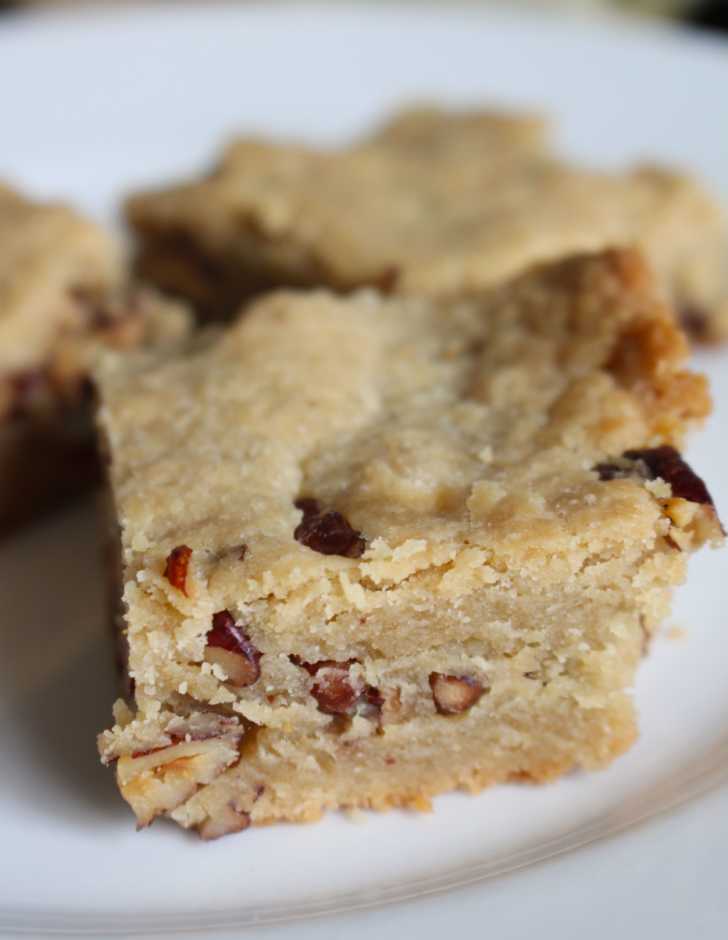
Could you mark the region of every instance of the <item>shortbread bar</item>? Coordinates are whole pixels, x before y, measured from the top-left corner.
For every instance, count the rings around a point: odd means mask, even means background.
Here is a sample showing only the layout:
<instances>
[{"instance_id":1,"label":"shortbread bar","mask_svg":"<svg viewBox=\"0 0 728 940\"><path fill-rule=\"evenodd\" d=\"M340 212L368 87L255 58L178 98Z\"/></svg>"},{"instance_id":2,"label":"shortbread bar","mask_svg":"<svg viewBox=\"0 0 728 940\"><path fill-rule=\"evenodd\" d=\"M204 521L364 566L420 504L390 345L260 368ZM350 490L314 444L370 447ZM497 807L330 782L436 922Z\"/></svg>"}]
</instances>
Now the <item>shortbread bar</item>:
<instances>
[{"instance_id":1,"label":"shortbread bar","mask_svg":"<svg viewBox=\"0 0 728 940\"><path fill-rule=\"evenodd\" d=\"M159 299L149 290L133 290L122 285L121 264L114 245L101 229L63 205L37 203L0 184L0 533L87 488L98 474L90 406L89 366L95 350L102 345L123 349L177 335L187 323L177 304Z\"/></svg>"},{"instance_id":2,"label":"shortbread bar","mask_svg":"<svg viewBox=\"0 0 728 940\"><path fill-rule=\"evenodd\" d=\"M98 738L102 760L114 765L121 793L144 827L162 813L209 838L276 820L307 820L335 807L426 807L431 796L455 787L471 790L510 779L550 780L573 767L601 768L632 744L636 731L630 690L645 643L667 610L671 586L682 581L689 552L722 534L709 494L678 452L686 427L710 411L705 380L682 367L687 348L638 253L622 251L574 258L530 273L474 299L444 302L360 292L346 298L323 291L274 293L259 301L223 335L197 343L186 355L137 363L111 356L101 366L99 423L111 455L110 475L120 530L132 700L115 704L116 725Z\"/></svg>"},{"instance_id":3,"label":"shortbread bar","mask_svg":"<svg viewBox=\"0 0 728 940\"><path fill-rule=\"evenodd\" d=\"M728 235L722 211L694 180L677 172L645 165L623 173L596 172L560 161L552 154L543 122L530 116L424 110L406 111L373 136L346 150L328 151L255 139L240 139L229 146L212 172L201 180L134 196L128 203L128 217L138 237L140 272L159 286L193 300L206 316L225 317L235 310L243 297L266 286L317 285L344 291L367 284L400 293L442 296L491 286L537 262L555 260L571 253L637 243L644 249L693 337L711 341L728 334Z\"/></svg>"}]
</instances>

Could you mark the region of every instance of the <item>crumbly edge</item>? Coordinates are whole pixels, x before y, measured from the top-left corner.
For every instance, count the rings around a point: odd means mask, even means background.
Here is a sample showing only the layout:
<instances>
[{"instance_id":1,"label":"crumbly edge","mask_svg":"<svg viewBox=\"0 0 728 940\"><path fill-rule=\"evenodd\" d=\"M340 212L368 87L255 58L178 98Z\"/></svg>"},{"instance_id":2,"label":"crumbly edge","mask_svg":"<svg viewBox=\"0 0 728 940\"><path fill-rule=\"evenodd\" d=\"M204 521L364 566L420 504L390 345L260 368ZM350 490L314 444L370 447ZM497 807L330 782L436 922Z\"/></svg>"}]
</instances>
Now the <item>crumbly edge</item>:
<instances>
[{"instance_id":1,"label":"crumbly edge","mask_svg":"<svg viewBox=\"0 0 728 940\"><path fill-rule=\"evenodd\" d=\"M399 804L423 807L434 793L458 787L473 791L498 779L549 779L575 766L604 767L635 738L633 707L622 689L629 686L645 640L641 614L616 616L607 608L587 606L584 612L591 632L581 632L578 619L569 622L574 638L539 637L502 625L500 629L514 645L511 655L499 654L476 644L423 650L420 657L404 657L384 669L401 670L393 684L380 684L381 705L352 716L324 714L317 705L315 680L284 657L274 657L270 672L264 654L262 682L270 690L278 661L300 675L300 702L271 707L252 687L247 699L231 705L203 706L188 695L172 697L165 710L150 718L135 718L127 706L116 705L117 726L99 739L105 762L116 762L120 789L144 825L164 811L183 825L200 827L203 835L212 823L235 826L241 821L236 814L226 823L227 808L233 803L256 824L281 819L310 819L326 809L356 806L382 809ZM169 721L182 725L190 717L199 721L224 719L237 724L239 755L227 751L216 735L186 734L187 755L209 753L217 771L211 777L187 779L175 798L160 806L153 788L169 771L176 772L180 753L180 735L169 736ZM482 696L459 714L437 716L427 678L433 668L482 682ZM350 671L377 682L377 663L364 662ZM644 588L651 603L665 604L665 585ZM668 557L667 582L680 578L682 559ZM415 667L423 675L420 681L410 671ZM225 672L215 676L225 687Z\"/></svg>"},{"instance_id":2,"label":"crumbly edge","mask_svg":"<svg viewBox=\"0 0 728 940\"><path fill-rule=\"evenodd\" d=\"M180 760L179 742L164 737L170 716L223 717L236 721L237 753L218 746L216 739L189 746L187 757L209 748L216 772L190 778L161 812L208 838L279 820L307 821L332 808L428 808L431 796L456 787L472 792L503 780L549 781L578 765L593 769L605 766L632 744L636 734L633 706L624 691L631 686L637 662L668 603L670 586L683 579L686 556L671 540L678 532L656 513L655 543L639 563L619 556L601 561L624 595L611 606L592 600L568 627L579 636L557 642L552 634L536 638L519 626L510 653L488 652L474 643L423 650L421 656L395 658L382 672L375 662L363 661L352 670L364 683L375 682L389 669L407 674L414 663L422 679L377 688L383 695L379 711L346 718L322 714L311 696L315 681L285 655L272 658L300 675L301 693L283 710L259 701L253 688L242 700L234 693L204 706L190 694L198 667L191 664L186 694L167 697L171 713L163 711L152 718L135 717L126 705L116 705L117 725L99 738L104 761L117 762L120 789L146 826L161 811L148 785L166 777L166 765ZM426 678L433 668L492 682L484 698L464 715L445 717L434 715ZM529 744L523 736L523 714L556 727L560 744L544 749L543 741ZM477 730L491 723L503 739L521 734L514 753L503 755L492 742L477 744ZM447 752L453 742L463 741L467 750L479 752L479 759L463 761L461 754ZM423 741L438 741L444 758L420 757ZM580 595L593 575L588 566L571 587L573 597ZM219 691L225 690L226 672L214 667L210 675ZM559 664L561 657L584 656L576 672ZM514 731L509 713L520 708L521 732ZM295 685L286 672L277 685L289 692ZM264 654L262 681L273 687ZM583 730L563 736L564 723ZM539 601L526 597L526 612ZM499 629L507 635L510 618ZM656 486L656 500L665 489ZM363 779L360 768L371 768ZM288 786L293 772L298 782Z\"/></svg>"}]
</instances>

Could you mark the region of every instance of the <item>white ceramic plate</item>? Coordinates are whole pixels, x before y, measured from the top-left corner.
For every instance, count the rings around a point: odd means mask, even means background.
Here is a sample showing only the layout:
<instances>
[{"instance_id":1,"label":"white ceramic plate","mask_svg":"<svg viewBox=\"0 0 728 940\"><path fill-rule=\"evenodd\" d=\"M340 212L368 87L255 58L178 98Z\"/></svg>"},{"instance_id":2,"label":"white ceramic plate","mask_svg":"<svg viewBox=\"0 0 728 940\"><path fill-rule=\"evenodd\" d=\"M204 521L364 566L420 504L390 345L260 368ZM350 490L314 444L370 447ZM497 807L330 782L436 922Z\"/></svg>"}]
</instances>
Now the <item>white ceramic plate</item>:
<instances>
[{"instance_id":1,"label":"white ceramic plate","mask_svg":"<svg viewBox=\"0 0 728 940\"><path fill-rule=\"evenodd\" d=\"M206 845L163 822L138 835L108 773L97 764L93 735L107 723L114 691L91 504L71 511L0 546L0 932L143 935L190 931L223 938L251 926L256 936L324 937L563 937L725 937L728 852L728 660L725 555L704 553L693 561L690 584L678 596L674 621L687 631L678 638L664 630L640 673L637 692L643 737L631 752L603 774L571 776L550 787L503 786L476 797L443 796L432 815L367 815L360 823L332 815L317 826L266 828ZM207 6L0 19L0 173L43 194L60 194L106 218L125 188L200 166L227 133L244 127L334 141L352 133L400 100L426 96L460 103L488 101L548 108L559 117L568 151L604 164L650 155L691 166L728 195L728 46L662 30L452 9ZM727 511L728 352L699 356L714 381L718 413L688 454Z\"/></svg>"}]
</instances>

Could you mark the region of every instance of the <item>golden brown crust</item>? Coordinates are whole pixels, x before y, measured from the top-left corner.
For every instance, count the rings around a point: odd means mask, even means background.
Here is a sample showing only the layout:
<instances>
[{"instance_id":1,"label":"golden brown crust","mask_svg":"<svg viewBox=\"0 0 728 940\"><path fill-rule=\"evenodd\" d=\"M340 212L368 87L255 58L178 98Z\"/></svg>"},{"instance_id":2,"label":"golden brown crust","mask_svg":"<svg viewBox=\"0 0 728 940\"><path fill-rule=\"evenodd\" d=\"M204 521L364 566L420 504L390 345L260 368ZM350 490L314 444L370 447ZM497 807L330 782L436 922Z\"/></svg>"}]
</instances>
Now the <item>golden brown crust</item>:
<instances>
[{"instance_id":1,"label":"golden brown crust","mask_svg":"<svg viewBox=\"0 0 728 940\"><path fill-rule=\"evenodd\" d=\"M681 443L685 427L708 416L713 408L706 377L683 367L688 357L687 343L670 307L656 297L653 279L642 255L635 249L605 252L605 262L612 266L624 294L633 294L637 306L643 306L643 311L638 310L617 338L607 368L641 400L654 435L661 440Z\"/></svg>"}]
</instances>

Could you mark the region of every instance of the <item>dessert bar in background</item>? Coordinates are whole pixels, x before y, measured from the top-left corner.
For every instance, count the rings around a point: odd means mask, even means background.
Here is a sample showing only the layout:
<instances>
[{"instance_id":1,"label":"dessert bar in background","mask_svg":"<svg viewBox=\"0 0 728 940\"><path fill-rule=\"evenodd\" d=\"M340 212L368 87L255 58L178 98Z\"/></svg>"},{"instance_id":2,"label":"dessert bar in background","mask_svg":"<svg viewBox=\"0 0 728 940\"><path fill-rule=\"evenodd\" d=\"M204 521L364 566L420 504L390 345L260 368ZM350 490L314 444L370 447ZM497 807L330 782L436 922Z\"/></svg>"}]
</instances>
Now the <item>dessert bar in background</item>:
<instances>
[{"instance_id":1,"label":"dessert bar in background","mask_svg":"<svg viewBox=\"0 0 728 940\"><path fill-rule=\"evenodd\" d=\"M99 476L91 415L89 367L99 346L123 349L173 338L185 329L188 321L177 303L157 297L153 291L125 286L120 259L110 238L94 224L62 205L35 202L0 184L0 534L89 487Z\"/></svg>"},{"instance_id":2,"label":"dessert bar in background","mask_svg":"<svg viewBox=\"0 0 728 940\"><path fill-rule=\"evenodd\" d=\"M234 313L243 298L270 286L324 286L343 292L365 285L403 294L451 295L491 286L537 262L557 259L570 253L637 244L644 250L687 329L696 340L715 341L728 335L728 235L725 218L714 200L689 176L664 168L643 165L622 173L598 172L564 162L553 154L543 122L532 116L416 109L402 113L373 135L344 150L329 150L246 137L229 145L209 174L193 181L135 195L127 203L127 217L138 239L138 271L155 284L194 302L204 317L224 318Z\"/></svg>"},{"instance_id":3,"label":"dessert bar in background","mask_svg":"<svg viewBox=\"0 0 728 940\"><path fill-rule=\"evenodd\" d=\"M638 252L627 250L575 257L528 273L470 299L439 301L362 291L345 298L326 291L274 293L260 300L224 333L196 340L184 355L106 356L99 370L100 427L110 454L110 478L121 544L131 698L115 704L115 726L99 737L100 751L142 827L163 814L209 838L276 820L307 820L335 807L426 807L432 795L457 787L471 791L509 779L550 780L574 767L602 768L634 742L637 722L630 692L637 665L693 550L722 534L706 487L679 455L685 431L711 410L705 379L685 369L686 344ZM292 174L301 168L297 154L290 155ZM420 134L414 125L398 146Z\"/></svg>"}]
</instances>

